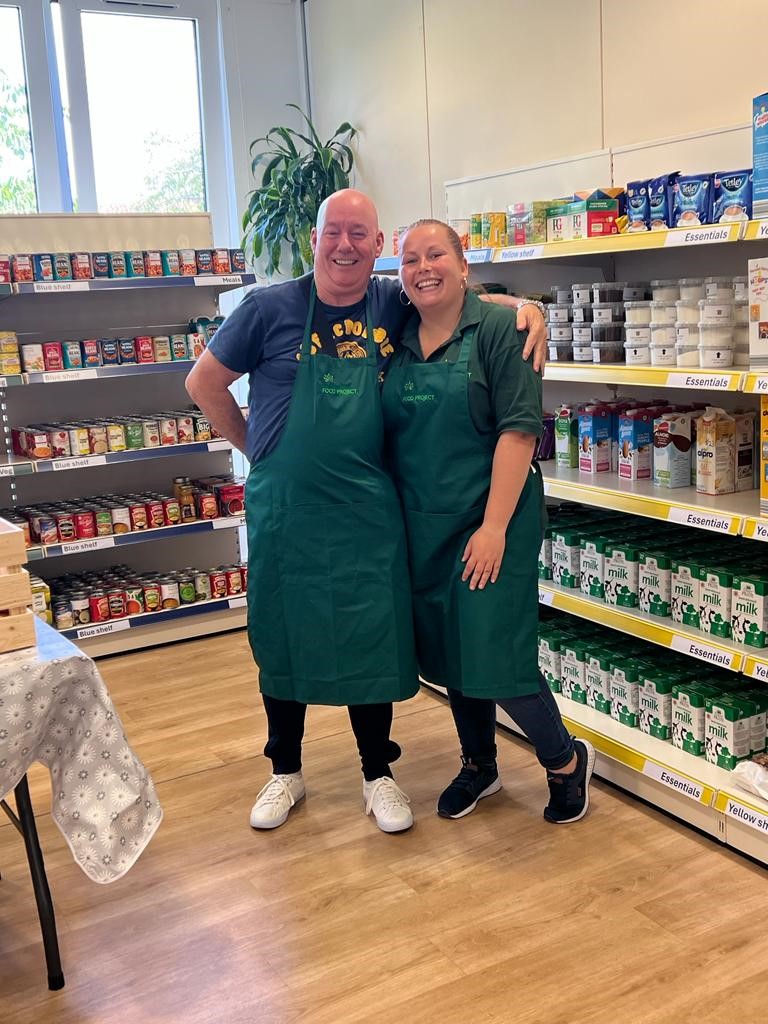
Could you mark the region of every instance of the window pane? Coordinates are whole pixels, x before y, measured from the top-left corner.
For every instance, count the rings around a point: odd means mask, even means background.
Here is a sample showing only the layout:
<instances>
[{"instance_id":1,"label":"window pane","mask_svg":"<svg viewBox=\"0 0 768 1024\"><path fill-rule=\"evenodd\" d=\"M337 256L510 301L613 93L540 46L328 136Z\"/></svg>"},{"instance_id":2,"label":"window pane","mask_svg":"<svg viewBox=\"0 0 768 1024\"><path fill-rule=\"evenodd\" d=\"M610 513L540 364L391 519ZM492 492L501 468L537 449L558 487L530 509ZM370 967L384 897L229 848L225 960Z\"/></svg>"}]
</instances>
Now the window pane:
<instances>
[{"instance_id":1,"label":"window pane","mask_svg":"<svg viewBox=\"0 0 768 1024\"><path fill-rule=\"evenodd\" d=\"M98 210L104 212L192 212L206 209L204 185L195 24L189 20L117 14L82 13L82 25Z\"/></svg>"},{"instance_id":2,"label":"window pane","mask_svg":"<svg viewBox=\"0 0 768 1024\"><path fill-rule=\"evenodd\" d=\"M38 212L34 173L29 115L18 8L0 5L0 214Z\"/></svg>"},{"instance_id":3,"label":"window pane","mask_svg":"<svg viewBox=\"0 0 768 1024\"><path fill-rule=\"evenodd\" d=\"M72 201L72 208L74 212L78 212L76 173L74 161L69 99L61 18L60 3L56 0L51 3L51 10L58 79L61 101L63 123Z\"/></svg>"}]
</instances>

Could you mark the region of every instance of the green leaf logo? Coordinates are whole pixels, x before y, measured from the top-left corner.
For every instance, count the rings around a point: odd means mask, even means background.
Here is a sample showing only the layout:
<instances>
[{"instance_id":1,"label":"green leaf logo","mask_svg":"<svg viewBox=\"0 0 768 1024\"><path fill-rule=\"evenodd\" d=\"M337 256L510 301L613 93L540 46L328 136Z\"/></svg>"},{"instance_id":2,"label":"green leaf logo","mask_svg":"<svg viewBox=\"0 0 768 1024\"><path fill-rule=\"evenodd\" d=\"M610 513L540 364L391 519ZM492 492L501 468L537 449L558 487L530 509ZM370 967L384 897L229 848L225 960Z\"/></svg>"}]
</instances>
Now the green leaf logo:
<instances>
[{"instance_id":1,"label":"green leaf logo","mask_svg":"<svg viewBox=\"0 0 768 1024\"><path fill-rule=\"evenodd\" d=\"M334 376L331 372L327 372L322 376L323 383L330 384L334 382Z\"/></svg>"},{"instance_id":2,"label":"green leaf logo","mask_svg":"<svg viewBox=\"0 0 768 1024\"><path fill-rule=\"evenodd\" d=\"M413 381L411 380L410 380L405 383L404 388L405 390L410 392L414 390L415 386Z\"/></svg>"}]
</instances>

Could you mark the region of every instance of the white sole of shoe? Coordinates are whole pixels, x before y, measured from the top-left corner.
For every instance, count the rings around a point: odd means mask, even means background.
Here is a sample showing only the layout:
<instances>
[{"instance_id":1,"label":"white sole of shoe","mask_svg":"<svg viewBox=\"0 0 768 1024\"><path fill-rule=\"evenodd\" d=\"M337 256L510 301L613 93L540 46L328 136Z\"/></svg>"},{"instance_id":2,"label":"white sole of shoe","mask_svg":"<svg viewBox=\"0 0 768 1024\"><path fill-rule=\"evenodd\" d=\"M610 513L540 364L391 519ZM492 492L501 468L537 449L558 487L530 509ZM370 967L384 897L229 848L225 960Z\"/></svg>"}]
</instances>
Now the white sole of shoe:
<instances>
[{"instance_id":1,"label":"white sole of shoe","mask_svg":"<svg viewBox=\"0 0 768 1024\"><path fill-rule=\"evenodd\" d=\"M293 805L281 816L268 823L262 823L254 824L253 819L250 819L250 828L257 830L270 830L281 826L286 822L291 812L305 797L305 793L302 793L295 801Z\"/></svg>"},{"instance_id":2,"label":"white sole of shoe","mask_svg":"<svg viewBox=\"0 0 768 1024\"><path fill-rule=\"evenodd\" d=\"M389 834L394 834L406 831L413 827L414 822L413 819L407 824L401 825L394 827L388 827L376 821L377 827L383 832Z\"/></svg>"},{"instance_id":3,"label":"white sole of shoe","mask_svg":"<svg viewBox=\"0 0 768 1024\"><path fill-rule=\"evenodd\" d=\"M478 795L477 799L469 806L458 814L454 815L441 814L438 808L437 815L450 820L457 820L471 813L476 807L479 800L492 795L502 789L502 783L499 776L497 779Z\"/></svg>"},{"instance_id":4,"label":"white sole of shoe","mask_svg":"<svg viewBox=\"0 0 768 1024\"><path fill-rule=\"evenodd\" d=\"M580 813L572 818L550 823L561 825L575 822L580 820L586 815L589 808L589 787L594 768L596 757L596 753L592 744L585 740L578 740L585 746L587 753L587 765L584 784L585 788L585 803Z\"/></svg>"}]
</instances>

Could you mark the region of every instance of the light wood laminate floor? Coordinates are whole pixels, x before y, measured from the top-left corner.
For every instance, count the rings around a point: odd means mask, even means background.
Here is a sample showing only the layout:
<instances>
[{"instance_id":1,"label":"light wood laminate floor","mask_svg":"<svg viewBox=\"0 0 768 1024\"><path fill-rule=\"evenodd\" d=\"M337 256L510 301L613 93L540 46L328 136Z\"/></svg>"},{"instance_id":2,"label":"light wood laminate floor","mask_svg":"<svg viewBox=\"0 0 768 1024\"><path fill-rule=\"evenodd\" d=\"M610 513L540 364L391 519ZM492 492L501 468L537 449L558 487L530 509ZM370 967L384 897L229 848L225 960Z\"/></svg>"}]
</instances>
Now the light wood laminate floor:
<instances>
[{"instance_id":1,"label":"light wood laminate floor","mask_svg":"<svg viewBox=\"0 0 768 1024\"><path fill-rule=\"evenodd\" d=\"M559 828L542 821L546 782L527 745L502 736L499 742L505 788L460 822L445 821L434 815L435 796L459 766L450 712L438 698L424 693L398 708L394 734L405 750L395 775L412 800L417 825L407 834L385 835L363 814L360 775L345 711L316 707L309 713L304 767L309 796L279 831L255 833L248 826L248 810L266 775L264 722L245 634L239 633L101 661L100 666L131 741L156 780L166 819L149 847L125 878L105 888L91 883L77 867L47 812L49 782L40 768L33 771L33 794L57 915L67 986L59 993L48 993L33 897L20 839L2 815L0 839L0 1020L5 1024L561 1024L656 1024L762 1020L768 986L763 918L767 892L765 871L600 783L593 784L592 811L582 823Z\"/></svg>"}]
</instances>

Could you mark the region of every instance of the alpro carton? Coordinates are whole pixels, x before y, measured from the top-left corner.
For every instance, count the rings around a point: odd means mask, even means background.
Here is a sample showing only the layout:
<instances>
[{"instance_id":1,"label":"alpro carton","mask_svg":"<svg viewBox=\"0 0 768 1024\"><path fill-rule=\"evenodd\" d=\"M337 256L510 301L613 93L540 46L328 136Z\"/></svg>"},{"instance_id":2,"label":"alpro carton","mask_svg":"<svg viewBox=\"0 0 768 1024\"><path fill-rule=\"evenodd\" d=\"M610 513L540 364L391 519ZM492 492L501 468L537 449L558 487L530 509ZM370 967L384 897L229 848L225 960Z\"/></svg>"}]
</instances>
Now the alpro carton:
<instances>
[{"instance_id":1,"label":"alpro carton","mask_svg":"<svg viewBox=\"0 0 768 1024\"><path fill-rule=\"evenodd\" d=\"M638 586L639 552L637 548L630 544L615 544L608 547L605 557L605 604L623 607L637 607L639 601Z\"/></svg>"},{"instance_id":2,"label":"alpro carton","mask_svg":"<svg viewBox=\"0 0 768 1024\"><path fill-rule=\"evenodd\" d=\"M734 575L732 589L732 609L731 622L733 640L751 647L762 648L768 646L768 575Z\"/></svg>"},{"instance_id":3,"label":"alpro carton","mask_svg":"<svg viewBox=\"0 0 768 1024\"><path fill-rule=\"evenodd\" d=\"M735 486L736 432L735 420L720 408L708 408L698 421L696 448L697 477L696 482L697 492L712 495L733 493Z\"/></svg>"},{"instance_id":4,"label":"alpro carton","mask_svg":"<svg viewBox=\"0 0 768 1024\"><path fill-rule=\"evenodd\" d=\"M703 632L717 637L730 638L731 633L733 573L729 568L703 565L701 568L699 592L699 612L700 628Z\"/></svg>"},{"instance_id":5,"label":"alpro carton","mask_svg":"<svg viewBox=\"0 0 768 1024\"><path fill-rule=\"evenodd\" d=\"M671 739L674 746L696 756L703 756L705 751L705 714L707 697L717 695L718 689L695 681L675 684L672 691L671 712Z\"/></svg>"},{"instance_id":6,"label":"alpro carton","mask_svg":"<svg viewBox=\"0 0 768 1024\"><path fill-rule=\"evenodd\" d=\"M651 456L653 437L653 414L646 409L630 409L619 416L618 429L619 453L618 458L618 474L620 479L633 480L651 479L652 473L652 460Z\"/></svg>"},{"instance_id":7,"label":"alpro carton","mask_svg":"<svg viewBox=\"0 0 768 1024\"><path fill-rule=\"evenodd\" d=\"M555 463L557 469L575 469L578 464L578 418L575 410L572 406L562 405L556 410L554 423L555 435Z\"/></svg>"},{"instance_id":8,"label":"alpro carton","mask_svg":"<svg viewBox=\"0 0 768 1024\"><path fill-rule=\"evenodd\" d=\"M708 697L706 701L705 718L705 756L707 761L727 770L733 770L739 761L747 759L751 754L751 726L750 719L756 712L756 708L750 701L731 694L723 694L717 697Z\"/></svg>"},{"instance_id":9,"label":"alpro carton","mask_svg":"<svg viewBox=\"0 0 768 1024\"><path fill-rule=\"evenodd\" d=\"M611 663L615 653L608 648L598 645L594 645L589 648L585 665L585 680L588 706L606 715L610 715L611 701L610 693Z\"/></svg>"},{"instance_id":10,"label":"alpro carton","mask_svg":"<svg viewBox=\"0 0 768 1024\"><path fill-rule=\"evenodd\" d=\"M639 716L638 720L640 730L656 738L666 741L671 740L672 713L672 689L679 676L660 669L653 668L644 672L640 681L638 693Z\"/></svg>"},{"instance_id":11,"label":"alpro carton","mask_svg":"<svg viewBox=\"0 0 768 1024\"><path fill-rule=\"evenodd\" d=\"M561 691L563 696L578 703L586 704L586 687L585 676L586 646L584 642L573 640L566 640L563 644L561 652Z\"/></svg>"},{"instance_id":12,"label":"alpro carton","mask_svg":"<svg viewBox=\"0 0 768 1024\"><path fill-rule=\"evenodd\" d=\"M639 709L639 685L641 673L641 665L639 661L631 658L615 657L611 664L610 691L611 706L610 711L611 717L623 724L634 728L638 727Z\"/></svg>"},{"instance_id":13,"label":"alpro carton","mask_svg":"<svg viewBox=\"0 0 768 1024\"><path fill-rule=\"evenodd\" d=\"M564 637L558 632L554 630L540 633L538 640L538 667L552 692L561 692L561 649Z\"/></svg>"},{"instance_id":14,"label":"alpro carton","mask_svg":"<svg viewBox=\"0 0 768 1024\"><path fill-rule=\"evenodd\" d=\"M556 529L552 537L552 579L557 585L570 589L579 589L580 583L580 544L581 538L580 531L576 529Z\"/></svg>"},{"instance_id":15,"label":"alpro carton","mask_svg":"<svg viewBox=\"0 0 768 1024\"><path fill-rule=\"evenodd\" d=\"M692 430L690 414L685 413L672 413L655 418L653 424L653 478L656 486L668 488L689 487L691 482Z\"/></svg>"},{"instance_id":16,"label":"alpro carton","mask_svg":"<svg viewBox=\"0 0 768 1024\"><path fill-rule=\"evenodd\" d=\"M639 553L638 578L638 597L640 610L648 614L661 618L669 618L671 614L671 573L672 557L656 550L646 550Z\"/></svg>"},{"instance_id":17,"label":"alpro carton","mask_svg":"<svg viewBox=\"0 0 768 1024\"><path fill-rule=\"evenodd\" d=\"M578 420L578 468L581 473L592 474L611 472L612 435L612 411L605 405L589 405L579 411Z\"/></svg>"}]
</instances>

